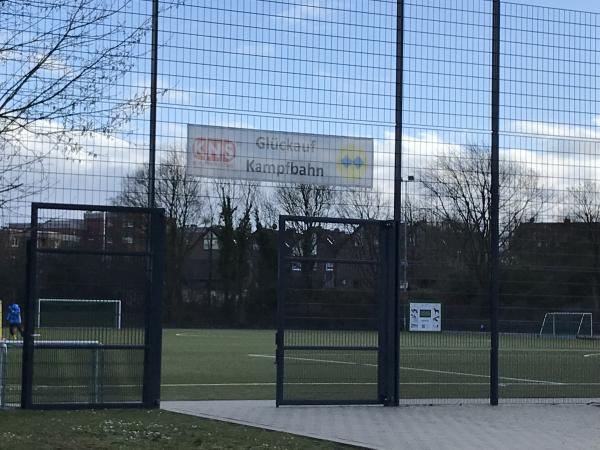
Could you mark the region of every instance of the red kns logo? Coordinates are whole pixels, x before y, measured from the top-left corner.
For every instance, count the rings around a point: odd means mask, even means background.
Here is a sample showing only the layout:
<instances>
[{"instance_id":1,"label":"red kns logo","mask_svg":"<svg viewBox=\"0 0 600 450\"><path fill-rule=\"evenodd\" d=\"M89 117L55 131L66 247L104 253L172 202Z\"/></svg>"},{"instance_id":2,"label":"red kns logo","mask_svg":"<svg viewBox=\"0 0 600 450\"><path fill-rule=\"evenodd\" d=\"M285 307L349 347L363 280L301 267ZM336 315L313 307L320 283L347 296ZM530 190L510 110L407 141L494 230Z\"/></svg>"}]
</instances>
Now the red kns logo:
<instances>
[{"instance_id":1,"label":"red kns logo","mask_svg":"<svg viewBox=\"0 0 600 450\"><path fill-rule=\"evenodd\" d=\"M227 164L231 163L235 159L236 149L236 144L232 141L224 139L215 139L200 137L194 139L194 146L193 151L194 155L197 160L220 163Z\"/></svg>"}]
</instances>

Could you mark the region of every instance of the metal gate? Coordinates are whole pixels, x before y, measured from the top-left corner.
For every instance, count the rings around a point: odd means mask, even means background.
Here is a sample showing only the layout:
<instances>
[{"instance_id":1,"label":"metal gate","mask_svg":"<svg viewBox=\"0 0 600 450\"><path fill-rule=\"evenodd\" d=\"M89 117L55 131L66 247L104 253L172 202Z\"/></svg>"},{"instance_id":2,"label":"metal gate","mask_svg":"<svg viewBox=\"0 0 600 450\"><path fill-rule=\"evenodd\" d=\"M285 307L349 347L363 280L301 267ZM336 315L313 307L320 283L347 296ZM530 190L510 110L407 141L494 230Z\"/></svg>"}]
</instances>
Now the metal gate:
<instances>
[{"instance_id":1,"label":"metal gate","mask_svg":"<svg viewBox=\"0 0 600 450\"><path fill-rule=\"evenodd\" d=\"M21 407L26 408L68 408L140 406L153 407L158 405L160 396L161 330L161 297L163 272L165 229L164 213L161 209L33 203L31 219L31 238L28 251L28 293L24 313L26 326L23 341L8 343L5 353L22 352Z\"/></svg>"},{"instance_id":2,"label":"metal gate","mask_svg":"<svg viewBox=\"0 0 600 450\"><path fill-rule=\"evenodd\" d=\"M373 404L398 405L398 313L394 286L396 271L397 228L394 222L307 217L281 216L279 220L278 319L276 340L277 388L276 405L309 404Z\"/></svg>"}]
</instances>

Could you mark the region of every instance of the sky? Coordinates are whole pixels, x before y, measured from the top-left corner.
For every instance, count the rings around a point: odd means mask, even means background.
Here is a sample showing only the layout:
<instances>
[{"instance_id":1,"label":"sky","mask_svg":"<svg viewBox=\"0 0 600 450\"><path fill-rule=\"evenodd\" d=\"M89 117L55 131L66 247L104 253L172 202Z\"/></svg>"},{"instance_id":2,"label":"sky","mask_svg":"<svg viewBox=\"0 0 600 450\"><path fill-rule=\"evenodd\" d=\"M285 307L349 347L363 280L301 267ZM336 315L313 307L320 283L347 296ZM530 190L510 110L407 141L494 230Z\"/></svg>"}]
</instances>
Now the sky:
<instances>
[{"instance_id":1,"label":"sky","mask_svg":"<svg viewBox=\"0 0 600 450\"><path fill-rule=\"evenodd\" d=\"M600 2L593 0L527 0L522 3L540 6L550 7L554 8L567 9L580 10L594 12L600 12Z\"/></svg>"},{"instance_id":2,"label":"sky","mask_svg":"<svg viewBox=\"0 0 600 450\"><path fill-rule=\"evenodd\" d=\"M159 87L169 89L159 100L158 144L163 153L177 149L184 158L187 123L294 132L374 138L375 189L391 196L393 182L395 58L395 3L389 1L309 0L201 0L162 15ZM600 179L600 111L596 75L599 70L597 16L573 15L525 8L516 2L503 7L512 14L503 21L502 120L504 154L540 172L547 184L560 193L581 179ZM452 4L466 5L457 12L448 8L447 0L412 0L406 8L404 115L404 175L414 175L441 155L469 144L489 146L490 15L477 1L455 0ZM141 166L147 154L147 121L132 121L128 130L114 137L87 136L85 143L97 157L63 161L58 153L48 165L51 187L40 200L104 203L118 195L121 177ZM600 3L589 1L529 0L530 5L600 11ZM148 86L147 59L140 59L138 72L127 79L122 86ZM589 25L576 23L583 17ZM37 147L46 145L31 139Z\"/></svg>"}]
</instances>

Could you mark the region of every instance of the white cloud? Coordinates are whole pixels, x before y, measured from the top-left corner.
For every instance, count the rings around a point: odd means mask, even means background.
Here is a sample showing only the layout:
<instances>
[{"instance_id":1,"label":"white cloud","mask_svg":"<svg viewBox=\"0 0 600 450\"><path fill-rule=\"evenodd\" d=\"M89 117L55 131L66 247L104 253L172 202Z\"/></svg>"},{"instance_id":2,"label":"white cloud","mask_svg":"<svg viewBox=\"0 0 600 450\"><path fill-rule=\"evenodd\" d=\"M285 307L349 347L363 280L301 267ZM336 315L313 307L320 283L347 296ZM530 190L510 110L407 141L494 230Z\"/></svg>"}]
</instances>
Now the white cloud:
<instances>
[{"instance_id":1,"label":"white cloud","mask_svg":"<svg viewBox=\"0 0 600 450\"><path fill-rule=\"evenodd\" d=\"M107 203L120 191L122 178L148 162L147 139L142 139L136 143L136 134L132 134L131 139L94 133L75 136L81 147L80 151L65 157L64 149L49 137L41 137L33 130L21 133L18 138L26 145L22 148L32 152L45 152L44 168L48 176L49 189L34 200L62 201L80 203ZM568 190L586 181L598 182L600 178L600 132L591 127L577 127L568 125L521 121L511 123L511 130L517 134L504 136L500 155L501 159L516 162L538 174L544 189L553 194L550 207L543 220L559 220L565 215L568 208ZM402 175L405 180L412 174L417 181L403 186L403 192L409 194L413 202L418 202L422 193L418 179L420 171L433 165L438 157L445 155L460 154L461 143L446 141L443 133L429 130L403 135L403 148ZM391 200L394 189L394 170L395 152L394 131L389 127L379 139L375 139L374 152L374 190ZM170 145L185 151L186 124L174 123L162 123L160 127L157 161L162 159ZM213 125L241 128L257 128L248 122L235 120L217 123ZM59 126L53 123L39 123L39 130L61 131ZM29 180L35 180L35 171L39 169L34 166ZM28 205L16 205L23 211L28 210Z\"/></svg>"},{"instance_id":2,"label":"white cloud","mask_svg":"<svg viewBox=\"0 0 600 450\"><path fill-rule=\"evenodd\" d=\"M588 139L600 139L600 131L590 127L577 126L573 125L543 122L525 121L507 121L504 128L509 131L552 138L565 138ZM595 122L596 127L600 122L600 118L596 118Z\"/></svg>"},{"instance_id":3,"label":"white cloud","mask_svg":"<svg viewBox=\"0 0 600 450\"><path fill-rule=\"evenodd\" d=\"M236 52L245 55L265 57L271 57L276 56L276 52L277 46L273 43L264 42L244 41L236 48Z\"/></svg>"},{"instance_id":4,"label":"white cloud","mask_svg":"<svg viewBox=\"0 0 600 450\"><path fill-rule=\"evenodd\" d=\"M300 4L293 4L282 9L278 16L284 26L294 28L306 28L311 21L319 21L331 23L335 22L335 17L339 11L344 11L347 7L347 3L339 0L302 0L306 3Z\"/></svg>"}]
</instances>

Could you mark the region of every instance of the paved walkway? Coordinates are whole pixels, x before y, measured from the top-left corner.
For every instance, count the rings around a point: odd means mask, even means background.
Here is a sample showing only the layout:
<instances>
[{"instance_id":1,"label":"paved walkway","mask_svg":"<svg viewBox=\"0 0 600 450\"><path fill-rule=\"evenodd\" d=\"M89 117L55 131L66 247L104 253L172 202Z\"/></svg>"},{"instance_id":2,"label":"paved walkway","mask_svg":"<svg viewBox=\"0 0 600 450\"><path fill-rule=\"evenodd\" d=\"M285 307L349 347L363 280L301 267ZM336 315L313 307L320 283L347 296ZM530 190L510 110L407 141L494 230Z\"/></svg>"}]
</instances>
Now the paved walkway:
<instances>
[{"instance_id":1,"label":"paved walkway","mask_svg":"<svg viewBox=\"0 0 600 450\"><path fill-rule=\"evenodd\" d=\"M357 406L287 407L275 408L274 401L219 401L173 402L165 401L160 404L165 410L307 436L370 448L384 449L423 450L497 450L525 450L536 449L553 450L600 449L600 407L585 405L503 405L496 407L485 405L451 406L414 406L391 408L376 406Z\"/></svg>"}]
</instances>

